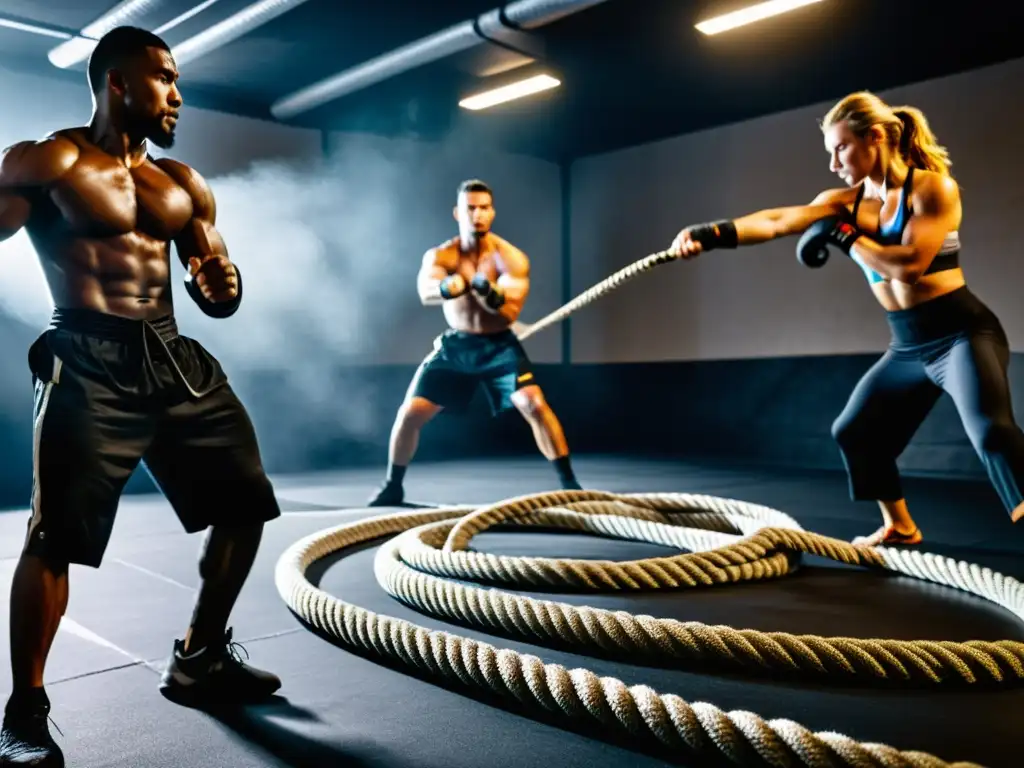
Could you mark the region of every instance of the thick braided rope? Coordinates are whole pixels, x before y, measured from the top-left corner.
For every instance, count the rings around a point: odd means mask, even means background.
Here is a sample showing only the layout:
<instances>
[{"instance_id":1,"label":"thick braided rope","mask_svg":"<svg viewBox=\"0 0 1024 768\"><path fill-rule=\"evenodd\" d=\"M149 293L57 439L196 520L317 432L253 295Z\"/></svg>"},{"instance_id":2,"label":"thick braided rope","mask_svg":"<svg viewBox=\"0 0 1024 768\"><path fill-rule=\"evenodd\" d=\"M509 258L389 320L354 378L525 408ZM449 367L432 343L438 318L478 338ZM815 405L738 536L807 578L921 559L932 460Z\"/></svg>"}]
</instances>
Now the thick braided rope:
<instances>
[{"instance_id":1,"label":"thick braided rope","mask_svg":"<svg viewBox=\"0 0 1024 768\"><path fill-rule=\"evenodd\" d=\"M743 540L721 533L712 534L646 520L600 514L607 503L584 502L539 512L531 511L538 497L475 513L455 523L446 520L413 528L387 543L377 554L377 579L392 596L426 612L503 631L533 641L549 641L588 646L630 659L640 655L683 665L713 662L743 669L818 675L864 675L880 681L918 680L934 683L1021 680L1024 676L1024 645L1010 641L955 643L807 636L733 629L531 599L493 589L487 590L435 577L570 589L628 590L704 586L782 576L789 572L796 553L809 552L852 564L885 567L873 551L808 532L768 527ZM623 563L501 556L439 548L457 529L480 530L481 521L514 521L555 526L688 549L693 553ZM1016 583L989 571L939 558L932 581L958 586L987 598L1020 615L1020 600L1006 589ZM702 526L722 518L686 519ZM895 570L921 574L920 566ZM956 579L942 578L943 572L957 574ZM649 517L647 508L632 513Z\"/></svg>"},{"instance_id":2,"label":"thick braided rope","mask_svg":"<svg viewBox=\"0 0 1024 768\"><path fill-rule=\"evenodd\" d=\"M493 525L556 526L645 540L673 541L666 529L684 521L702 528L679 539L694 548L693 559L676 574L667 568L645 570L647 561L615 563L519 558L534 563L524 568L545 583L549 573L562 573L565 586L603 587L601 564L613 588L645 588L645 572L663 587L721 583L784 575L792 567L795 553L806 552L906 574L980 594L1022 617L1024 600L1019 582L991 571L926 553L857 547L804 531L782 512L737 501L681 494L616 494L576 491L523 497L472 512L463 507L385 515L316 533L293 544L278 560L275 583L282 598L300 618L347 645L544 710L625 732L638 739L744 764L751 752L771 766L882 766L886 768L978 768L973 763L949 763L929 754L856 741L836 732L814 732L787 719L766 720L745 710L725 712L711 704L686 700L583 670L543 663L539 658L362 609L310 585L304 574L317 560L360 543L394 534L374 559L377 578L401 599L444 617L457 617L531 638L557 637L612 650L656 649L667 657L710 658L731 663L757 658L755 666L815 671L894 674L901 669L931 678L966 668L997 676L993 664L1016 678L1023 676L1021 643L964 643L873 641L800 637L678 622L695 640L688 644L667 620L575 607L577 618L548 607L560 605L452 583L414 570L398 556L403 551L436 552L435 567L476 579L475 567L486 578L515 579L515 559L461 551L473 535ZM635 620L626 630L606 632L601 622ZM820 660L820 667L806 663L806 652L807 648ZM462 572L458 563L479 559Z\"/></svg>"},{"instance_id":3,"label":"thick braided rope","mask_svg":"<svg viewBox=\"0 0 1024 768\"><path fill-rule=\"evenodd\" d=\"M517 324L514 331L521 342L543 329L561 321L571 314L619 287L629 280L658 266L679 259L666 250L652 254L627 266L583 292L566 304L531 325Z\"/></svg>"}]
</instances>

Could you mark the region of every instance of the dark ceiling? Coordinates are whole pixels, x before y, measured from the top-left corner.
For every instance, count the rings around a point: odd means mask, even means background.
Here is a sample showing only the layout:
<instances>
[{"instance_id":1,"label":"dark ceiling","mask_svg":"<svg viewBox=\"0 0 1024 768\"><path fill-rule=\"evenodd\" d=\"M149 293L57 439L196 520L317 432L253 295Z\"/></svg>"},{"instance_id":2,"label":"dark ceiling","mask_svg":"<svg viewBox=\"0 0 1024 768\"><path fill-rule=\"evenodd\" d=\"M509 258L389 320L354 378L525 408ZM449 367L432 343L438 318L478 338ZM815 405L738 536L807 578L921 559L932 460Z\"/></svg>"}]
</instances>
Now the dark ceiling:
<instances>
[{"instance_id":1,"label":"dark ceiling","mask_svg":"<svg viewBox=\"0 0 1024 768\"><path fill-rule=\"evenodd\" d=\"M488 42L415 68L281 122L326 129L358 129L379 133L482 142L555 160L566 160L836 98L854 89L880 90L1024 56L1024 4L987 1L944 6L931 0L826 0L719 36L706 37L693 28L697 21L754 2L750 0L607 0L525 34L515 45L526 44L537 60L511 72L482 78L481 69L509 53ZM186 102L274 120L269 107L286 95L333 74L498 7L492 0L306 0L232 41L180 66ZM0 16L76 33L115 4L113 0L0 0ZM84 64L65 71L49 63L46 53L60 40L0 26L0 65L84 81ZM464 96L533 71L550 72L563 81L559 89L481 112L462 110L456 103ZM256 0L207 0L208 7L162 35L173 46L254 4ZM148 13L132 22L154 30L198 4L202 0L150 0Z\"/></svg>"}]
</instances>

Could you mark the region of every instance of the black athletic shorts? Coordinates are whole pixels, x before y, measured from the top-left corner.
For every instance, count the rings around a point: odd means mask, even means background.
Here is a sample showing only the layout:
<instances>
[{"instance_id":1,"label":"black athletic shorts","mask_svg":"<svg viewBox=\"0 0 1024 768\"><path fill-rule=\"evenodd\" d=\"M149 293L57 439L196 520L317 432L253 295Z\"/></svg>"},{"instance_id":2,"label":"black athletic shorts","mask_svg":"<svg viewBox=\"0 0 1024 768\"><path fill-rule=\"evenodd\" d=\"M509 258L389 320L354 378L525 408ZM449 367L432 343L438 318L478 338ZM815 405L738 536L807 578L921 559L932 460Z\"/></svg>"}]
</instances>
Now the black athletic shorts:
<instances>
[{"instance_id":1,"label":"black athletic shorts","mask_svg":"<svg viewBox=\"0 0 1024 768\"><path fill-rule=\"evenodd\" d=\"M132 320L88 310L56 310L51 325L31 346L28 359L34 385L33 474L31 513L25 547L27 553L98 568L111 534L122 489L141 460L174 509L186 532L197 532L211 525L243 525L271 520L280 515L274 491L264 471L253 425L216 359L195 340L178 335L173 315L153 321Z\"/></svg>"},{"instance_id":2,"label":"black athletic shorts","mask_svg":"<svg viewBox=\"0 0 1024 768\"><path fill-rule=\"evenodd\" d=\"M446 409L460 411L467 407L478 388L482 388L494 415L513 407L511 395L519 389L535 383L529 359L519 340L511 330L490 334L474 334L449 330L437 338L433 350L423 361L417 370L410 388L410 395L421 397Z\"/></svg>"}]
</instances>

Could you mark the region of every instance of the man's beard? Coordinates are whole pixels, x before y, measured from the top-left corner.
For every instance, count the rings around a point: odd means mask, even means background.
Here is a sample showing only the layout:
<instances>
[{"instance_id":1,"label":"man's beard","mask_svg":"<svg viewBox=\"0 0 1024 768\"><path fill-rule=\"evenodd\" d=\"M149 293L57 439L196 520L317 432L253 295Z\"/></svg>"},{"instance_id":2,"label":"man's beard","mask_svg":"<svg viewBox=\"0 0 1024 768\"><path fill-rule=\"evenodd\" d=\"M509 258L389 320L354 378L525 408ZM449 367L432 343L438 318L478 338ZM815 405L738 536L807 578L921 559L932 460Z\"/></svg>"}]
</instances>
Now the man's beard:
<instances>
[{"instance_id":1,"label":"man's beard","mask_svg":"<svg viewBox=\"0 0 1024 768\"><path fill-rule=\"evenodd\" d=\"M143 120L137 119L132 121L133 125L129 132L137 136L141 136L158 147L168 149L174 145L175 139L173 126L169 132L164 126L165 115Z\"/></svg>"},{"instance_id":2,"label":"man's beard","mask_svg":"<svg viewBox=\"0 0 1024 768\"><path fill-rule=\"evenodd\" d=\"M463 247L480 248L486 240L489 233L489 228L482 231L476 230L474 226L470 231L463 239Z\"/></svg>"},{"instance_id":3,"label":"man's beard","mask_svg":"<svg viewBox=\"0 0 1024 768\"><path fill-rule=\"evenodd\" d=\"M175 140L174 130L173 127L170 131L163 129L162 120L148 132L145 137L155 145L166 150L174 146Z\"/></svg>"}]
</instances>

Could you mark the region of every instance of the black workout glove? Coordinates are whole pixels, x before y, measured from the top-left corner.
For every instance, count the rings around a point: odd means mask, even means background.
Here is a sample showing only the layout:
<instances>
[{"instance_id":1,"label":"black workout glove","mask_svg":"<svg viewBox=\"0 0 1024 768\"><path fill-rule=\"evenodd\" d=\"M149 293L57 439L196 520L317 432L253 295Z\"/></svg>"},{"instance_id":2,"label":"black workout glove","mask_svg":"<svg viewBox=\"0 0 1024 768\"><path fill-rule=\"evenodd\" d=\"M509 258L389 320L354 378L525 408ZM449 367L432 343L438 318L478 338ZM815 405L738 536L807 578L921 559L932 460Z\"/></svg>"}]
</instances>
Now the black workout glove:
<instances>
[{"instance_id":1,"label":"black workout glove","mask_svg":"<svg viewBox=\"0 0 1024 768\"><path fill-rule=\"evenodd\" d=\"M798 243L796 251L798 260L806 266L813 268L821 267L828 261L830 244L848 256L852 247L862 233L848 219L841 216L832 216L815 222L803 234Z\"/></svg>"},{"instance_id":2,"label":"black workout glove","mask_svg":"<svg viewBox=\"0 0 1024 768\"><path fill-rule=\"evenodd\" d=\"M497 284L493 283L483 273L477 273L471 281L471 288L482 298L485 305L492 310L496 310L504 304L505 300L504 292Z\"/></svg>"},{"instance_id":3,"label":"black workout glove","mask_svg":"<svg viewBox=\"0 0 1024 768\"><path fill-rule=\"evenodd\" d=\"M733 249L738 247L738 236L734 222L730 220L721 220L721 221L698 224L688 227L690 238L695 242L700 243L703 253L717 248L728 248Z\"/></svg>"},{"instance_id":4,"label":"black workout glove","mask_svg":"<svg viewBox=\"0 0 1024 768\"><path fill-rule=\"evenodd\" d=\"M442 298L446 300L456 298L465 292L465 283L460 274L454 274L446 277L439 283L439 291Z\"/></svg>"},{"instance_id":5,"label":"black workout glove","mask_svg":"<svg viewBox=\"0 0 1024 768\"><path fill-rule=\"evenodd\" d=\"M243 284L240 270L234 264L234 269L237 280L237 294L232 298L226 301L216 302L208 300L203 294L201 289L191 274L186 272L184 280L186 290L188 294L203 313L212 318L223 319L232 316L238 309L242 300Z\"/></svg>"}]
</instances>

